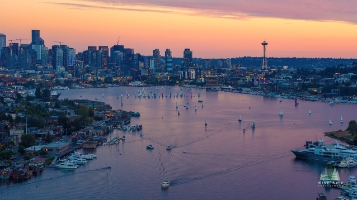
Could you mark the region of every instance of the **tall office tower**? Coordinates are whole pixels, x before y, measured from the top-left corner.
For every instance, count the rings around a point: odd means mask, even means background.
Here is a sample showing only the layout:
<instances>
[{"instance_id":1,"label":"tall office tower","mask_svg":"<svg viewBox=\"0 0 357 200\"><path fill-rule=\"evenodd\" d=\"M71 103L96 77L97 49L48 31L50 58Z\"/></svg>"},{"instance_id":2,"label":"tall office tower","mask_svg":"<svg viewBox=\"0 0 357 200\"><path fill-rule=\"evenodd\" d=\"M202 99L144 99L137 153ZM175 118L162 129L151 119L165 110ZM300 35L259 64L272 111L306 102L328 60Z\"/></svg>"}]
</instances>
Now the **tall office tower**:
<instances>
[{"instance_id":1,"label":"tall office tower","mask_svg":"<svg viewBox=\"0 0 357 200\"><path fill-rule=\"evenodd\" d=\"M42 51L41 53L42 49L42 46L40 45L32 45L32 49L35 50L37 55L36 56L36 60L41 60L42 56Z\"/></svg>"},{"instance_id":2,"label":"tall office tower","mask_svg":"<svg viewBox=\"0 0 357 200\"><path fill-rule=\"evenodd\" d=\"M109 64L109 50L108 46L99 46L100 59L101 67L103 68L107 68Z\"/></svg>"},{"instance_id":3,"label":"tall office tower","mask_svg":"<svg viewBox=\"0 0 357 200\"><path fill-rule=\"evenodd\" d=\"M264 40L261 44L263 45L263 56L262 69L265 70L269 67L267 65L266 54L266 45L267 45L269 44L265 41Z\"/></svg>"},{"instance_id":4,"label":"tall office tower","mask_svg":"<svg viewBox=\"0 0 357 200\"><path fill-rule=\"evenodd\" d=\"M111 47L110 50L110 63L115 63L114 59L115 59L116 54L114 52L118 51L124 53L124 45L115 45Z\"/></svg>"},{"instance_id":5,"label":"tall office tower","mask_svg":"<svg viewBox=\"0 0 357 200\"><path fill-rule=\"evenodd\" d=\"M113 66L118 67L120 67L123 60L123 53L120 51L115 51L111 53L111 57Z\"/></svg>"},{"instance_id":6,"label":"tall office tower","mask_svg":"<svg viewBox=\"0 0 357 200\"><path fill-rule=\"evenodd\" d=\"M47 67L48 65L48 48L43 46L41 46L41 66Z\"/></svg>"},{"instance_id":7,"label":"tall office tower","mask_svg":"<svg viewBox=\"0 0 357 200\"><path fill-rule=\"evenodd\" d=\"M183 60L185 69L188 69L192 64L192 51L189 49L185 49L183 53Z\"/></svg>"},{"instance_id":8,"label":"tall office tower","mask_svg":"<svg viewBox=\"0 0 357 200\"><path fill-rule=\"evenodd\" d=\"M27 69L31 69L31 65L32 61L30 52L29 51L30 45L26 44L22 44L20 45L19 56L19 68L22 69L26 70Z\"/></svg>"},{"instance_id":9,"label":"tall office tower","mask_svg":"<svg viewBox=\"0 0 357 200\"><path fill-rule=\"evenodd\" d=\"M68 59L67 63L69 67L70 67L74 66L76 58L76 50L73 48L68 48L68 56L67 61Z\"/></svg>"},{"instance_id":10,"label":"tall office tower","mask_svg":"<svg viewBox=\"0 0 357 200\"><path fill-rule=\"evenodd\" d=\"M8 68L10 67L11 59L11 51L10 47L4 47L2 48L1 59L1 66L4 67Z\"/></svg>"},{"instance_id":11,"label":"tall office tower","mask_svg":"<svg viewBox=\"0 0 357 200\"><path fill-rule=\"evenodd\" d=\"M0 56L1 54L3 46L4 47L6 47L6 35L1 33L0 34Z\"/></svg>"},{"instance_id":12,"label":"tall office tower","mask_svg":"<svg viewBox=\"0 0 357 200\"><path fill-rule=\"evenodd\" d=\"M88 46L88 65L94 67L98 66L97 65L97 47L95 46Z\"/></svg>"},{"instance_id":13,"label":"tall office tower","mask_svg":"<svg viewBox=\"0 0 357 200\"><path fill-rule=\"evenodd\" d=\"M66 45L60 45L60 49L62 49L63 55L63 62L62 66L64 66L66 71L68 70L68 68L69 64L68 66L69 58L69 51L68 53L69 47Z\"/></svg>"},{"instance_id":14,"label":"tall office tower","mask_svg":"<svg viewBox=\"0 0 357 200\"><path fill-rule=\"evenodd\" d=\"M134 66L134 49L128 48L124 48L123 57L123 63L122 61L121 69L124 73L124 75L129 75L130 73L130 68Z\"/></svg>"},{"instance_id":15,"label":"tall office tower","mask_svg":"<svg viewBox=\"0 0 357 200\"><path fill-rule=\"evenodd\" d=\"M173 64L172 53L170 49L166 49L165 54L165 64L166 68L165 71L173 71Z\"/></svg>"},{"instance_id":16,"label":"tall office tower","mask_svg":"<svg viewBox=\"0 0 357 200\"><path fill-rule=\"evenodd\" d=\"M160 65L161 57L159 49L155 49L154 51L153 49L153 57L155 60L155 69L158 70L162 70L158 68L160 67Z\"/></svg>"},{"instance_id":17,"label":"tall office tower","mask_svg":"<svg viewBox=\"0 0 357 200\"><path fill-rule=\"evenodd\" d=\"M9 45L11 48L12 54L16 55L17 58L18 56L19 48L19 44L17 43L11 43L11 46Z\"/></svg>"},{"instance_id":18,"label":"tall office tower","mask_svg":"<svg viewBox=\"0 0 357 200\"><path fill-rule=\"evenodd\" d=\"M32 40L31 45L44 45L44 41L40 36L40 30L32 30Z\"/></svg>"},{"instance_id":19,"label":"tall office tower","mask_svg":"<svg viewBox=\"0 0 357 200\"><path fill-rule=\"evenodd\" d=\"M55 68L56 66L56 71L60 71L60 67L64 66L63 65L63 50L60 48L59 47L56 51L55 57L56 59Z\"/></svg>"},{"instance_id":20,"label":"tall office tower","mask_svg":"<svg viewBox=\"0 0 357 200\"><path fill-rule=\"evenodd\" d=\"M51 64L54 70L55 68L56 70L56 62L57 64L56 56L57 50L61 47L58 45L53 45L51 50L49 50L49 57L51 57Z\"/></svg>"}]
</instances>

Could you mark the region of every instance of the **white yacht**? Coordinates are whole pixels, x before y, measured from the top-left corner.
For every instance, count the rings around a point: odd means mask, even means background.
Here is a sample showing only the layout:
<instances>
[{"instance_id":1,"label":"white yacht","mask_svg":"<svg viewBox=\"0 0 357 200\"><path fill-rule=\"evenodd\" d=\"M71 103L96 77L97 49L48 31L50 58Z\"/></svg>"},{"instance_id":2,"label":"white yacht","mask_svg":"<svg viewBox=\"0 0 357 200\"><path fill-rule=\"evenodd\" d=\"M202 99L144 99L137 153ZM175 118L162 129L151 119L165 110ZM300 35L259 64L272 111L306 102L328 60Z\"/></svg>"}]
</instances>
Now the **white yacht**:
<instances>
[{"instance_id":1,"label":"white yacht","mask_svg":"<svg viewBox=\"0 0 357 200\"><path fill-rule=\"evenodd\" d=\"M170 146L167 146L166 150L170 151L170 149L171 151L173 147L169 145Z\"/></svg>"},{"instance_id":2,"label":"white yacht","mask_svg":"<svg viewBox=\"0 0 357 200\"><path fill-rule=\"evenodd\" d=\"M163 189L167 189L170 185L169 180L167 179L165 180L161 183L161 188Z\"/></svg>"},{"instance_id":3,"label":"white yacht","mask_svg":"<svg viewBox=\"0 0 357 200\"><path fill-rule=\"evenodd\" d=\"M78 165L75 165L73 162L65 161L60 163L54 166L57 168L64 169L74 169L78 168Z\"/></svg>"}]
</instances>

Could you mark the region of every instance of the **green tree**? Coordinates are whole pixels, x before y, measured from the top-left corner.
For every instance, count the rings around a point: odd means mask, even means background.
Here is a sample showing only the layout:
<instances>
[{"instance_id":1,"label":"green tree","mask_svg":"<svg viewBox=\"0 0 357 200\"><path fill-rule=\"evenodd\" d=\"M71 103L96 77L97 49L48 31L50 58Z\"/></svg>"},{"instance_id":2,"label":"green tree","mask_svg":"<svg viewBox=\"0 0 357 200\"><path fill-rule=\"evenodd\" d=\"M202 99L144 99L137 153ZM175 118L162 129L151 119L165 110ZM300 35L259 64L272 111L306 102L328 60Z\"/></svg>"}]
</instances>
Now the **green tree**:
<instances>
[{"instance_id":1,"label":"green tree","mask_svg":"<svg viewBox=\"0 0 357 200\"><path fill-rule=\"evenodd\" d=\"M33 135L29 134L25 135L26 134L22 134L21 139L21 145L25 147L25 148L35 145L35 139Z\"/></svg>"},{"instance_id":2,"label":"green tree","mask_svg":"<svg viewBox=\"0 0 357 200\"><path fill-rule=\"evenodd\" d=\"M21 153L19 154L24 155L26 152L25 147L21 145L18 147L18 153Z\"/></svg>"},{"instance_id":3,"label":"green tree","mask_svg":"<svg viewBox=\"0 0 357 200\"><path fill-rule=\"evenodd\" d=\"M0 158L5 159L3 160L7 160L10 159L13 154L14 154L13 151L9 150L3 150L5 151L1 151L0 154Z\"/></svg>"},{"instance_id":4,"label":"green tree","mask_svg":"<svg viewBox=\"0 0 357 200\"><path fill-rule=\"evenodd\" d=\"M37 87L35 93L36 98L41 98L41 91L40 87Z\"/></svg>"},{"instance_id":5,"label":"green tree","mask_svg":"<svg viewBox=\"0 0 357 200\"><path fill-rule=\"evenodd\" d=\"M24 156L24 160L30 160L32 158L30 156L26 155Z\"/></svg>"},{"instance_id":6,"label":"green tree","mask_svg":"<svg viewBox=\"0 0 357 200\"><path fill-rule=\"evenodd\" d=\"M53 141L54 137L55 136L53 136L48 133L47 133L44 141L47 143L51 143Z\"/></svg>"},{"instance_id":7,"label":"green tree","mask_svg":"<svg viewBox=\"0 0 357 200\"><path fill-rule=\"evenodd\" d=\"M48 101L50 100L51 96L51 91L49 89L45 89L43 90L42 91L42 96L43 100Z\"/></svg>"}]
</instances>

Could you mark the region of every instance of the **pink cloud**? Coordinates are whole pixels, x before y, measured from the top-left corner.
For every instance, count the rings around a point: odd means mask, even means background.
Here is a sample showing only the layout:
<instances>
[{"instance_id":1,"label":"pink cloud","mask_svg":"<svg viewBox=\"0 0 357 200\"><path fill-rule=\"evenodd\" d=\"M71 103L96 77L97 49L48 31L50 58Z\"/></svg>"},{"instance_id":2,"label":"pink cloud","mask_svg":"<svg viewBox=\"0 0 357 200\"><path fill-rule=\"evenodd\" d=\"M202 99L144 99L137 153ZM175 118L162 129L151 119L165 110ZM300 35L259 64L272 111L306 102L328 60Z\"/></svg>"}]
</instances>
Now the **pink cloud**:
<instances>
[{"instance_id":1,"label":"pink cloud","mask_svg":"<svg viewBox=\"0 0 357 200\"><path fill-rule=\"evenodd\" d=\"M82 2L96 2L120 6L121 5L133 5L156 6L180 9L186 9L195 11L198 14L202 14L220 17L224 17L226 16L239 18L246 17L267 17L302 20L327 21L340 21L352 23L357 23L357 4L356 0L312 0L249 0L180 0L76 0Z\"/></svg>"}]
</instances>

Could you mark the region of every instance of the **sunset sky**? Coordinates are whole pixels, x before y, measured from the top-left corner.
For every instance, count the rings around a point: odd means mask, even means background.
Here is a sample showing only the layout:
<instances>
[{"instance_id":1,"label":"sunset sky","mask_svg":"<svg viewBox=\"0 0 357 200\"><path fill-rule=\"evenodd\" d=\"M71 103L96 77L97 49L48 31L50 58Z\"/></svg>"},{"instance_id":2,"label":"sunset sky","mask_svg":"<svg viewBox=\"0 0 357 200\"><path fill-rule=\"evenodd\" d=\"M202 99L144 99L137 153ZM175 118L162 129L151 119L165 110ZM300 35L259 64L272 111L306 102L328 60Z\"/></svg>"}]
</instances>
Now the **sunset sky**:
<instances>
[{"instance_id":1,"label":"sunset sky","mask_svg":"<svg viewBox=\"0 0 357 200\"><path fill-rule=\"evenodd\" d=\"M0 20L0 32L6 34L8 40L22 38L31 39L31 30L39 29L47 47L51 47L58 40L78 51L82 51L93 45L111 46L116 44L120 35L120 43L129 48L134 48L135 52L145 55L152 55L152 50L158 48L163 56L165 48L171 48L174 57L182 57L184 48L191 48L194 57L211 58L224 58L244 56L261 56L263 50L261 42L265 40L269 43L267 47L267 57L334 57L357 58L357 4L356 0L243 0L97 0L0 0L1 5ZM30 43L31 40L25 40L21 43Z\"/></svg>"}]
</instances>

